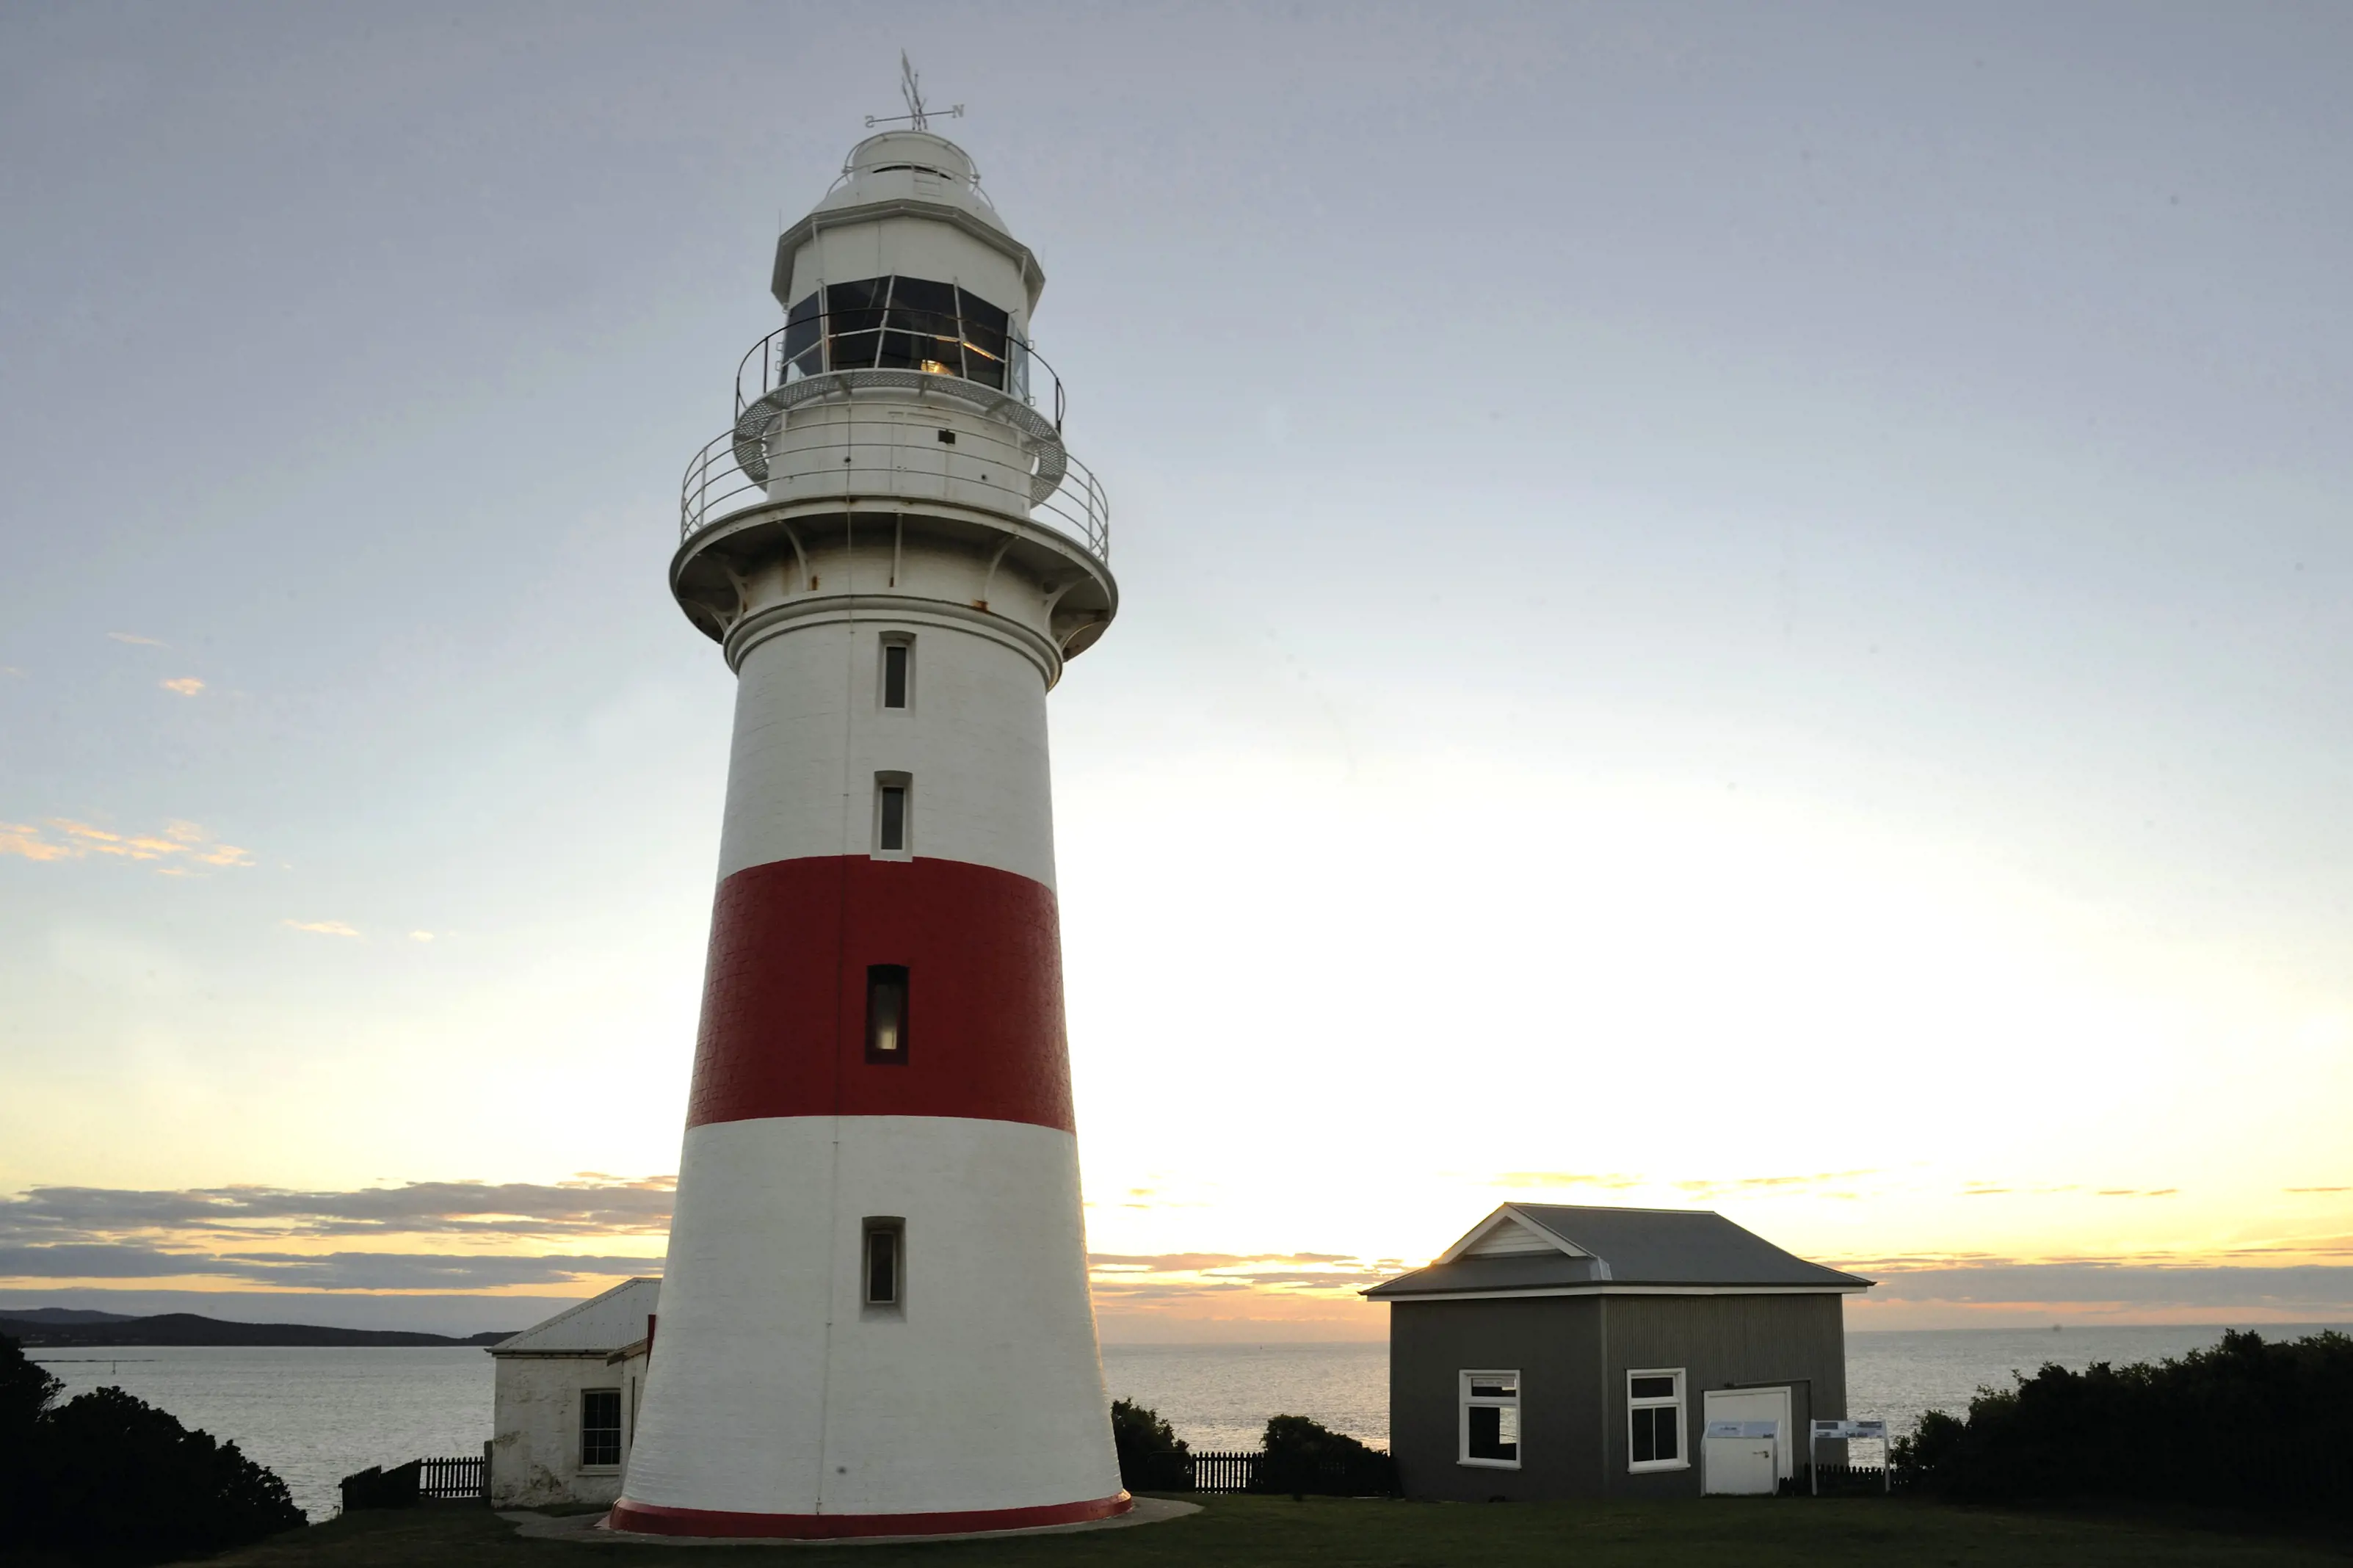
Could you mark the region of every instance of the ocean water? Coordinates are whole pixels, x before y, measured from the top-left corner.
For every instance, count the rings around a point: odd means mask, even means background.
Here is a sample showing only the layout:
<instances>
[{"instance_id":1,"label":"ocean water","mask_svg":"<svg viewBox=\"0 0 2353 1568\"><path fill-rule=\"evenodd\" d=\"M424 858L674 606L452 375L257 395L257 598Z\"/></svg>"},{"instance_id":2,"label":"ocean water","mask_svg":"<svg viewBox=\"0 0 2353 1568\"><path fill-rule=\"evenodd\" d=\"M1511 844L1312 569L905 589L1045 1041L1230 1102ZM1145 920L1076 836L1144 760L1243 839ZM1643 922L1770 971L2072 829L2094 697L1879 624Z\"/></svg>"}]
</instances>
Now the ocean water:
<instances>
[{"instance_id":1,"label":"ocean water","mask_svg":"<svg viewBox=\"0 0 2353 1568\"><path fill-rule=\"evenodd\" d=\"M492 1432L492 1359L480 1348L61 1347L27 1352L65 1384L63 1398L111 1384L170 1413L185 1425L237 1443L245 1454L283 1478L294 1500L314 1521L332 1516L340 1505L339 1479L371 1466L398 1464L414 1458L478 1455Z\"/></svg>"},{"instance_id":2,"label":"ocean water","mask_svg":"<svg viewBox=\"0 0 2353 1568\"><path fill-rule=\"evenodd\" d=\"M491 1433L491 1359L480 1349L126 1348L116 1350L61 1349L32 1352L65 1383L67 1397L111 1383L240 1447L285 1479L297 1502L316 1520L334 1512L341 1476L418 1457L475 1455ZM1105 1345L1102 1356L1110 1394L1155 1408L1189 1444L1207 1449L1254 1448L1272 1414L1304 1415L1379 1447L1388 1443L1387 1344L1372 1343ZM1887 1418L1901 1434L1930 1407L1961 1413L1979 1385L2007 1386L2013 1370L2030 1373L2049 1361L2078 1371L2096 1361L2121 1363L2173 1356L2214 1343L2222 1331L2214 1327L2124 1327L2030 1331L1924 1331L1853 1333L1847 1336L1851 1413ZM2294 1338L2320 1326L2264 1325L2265 1338Z\"/></svg>"}]
</instances>

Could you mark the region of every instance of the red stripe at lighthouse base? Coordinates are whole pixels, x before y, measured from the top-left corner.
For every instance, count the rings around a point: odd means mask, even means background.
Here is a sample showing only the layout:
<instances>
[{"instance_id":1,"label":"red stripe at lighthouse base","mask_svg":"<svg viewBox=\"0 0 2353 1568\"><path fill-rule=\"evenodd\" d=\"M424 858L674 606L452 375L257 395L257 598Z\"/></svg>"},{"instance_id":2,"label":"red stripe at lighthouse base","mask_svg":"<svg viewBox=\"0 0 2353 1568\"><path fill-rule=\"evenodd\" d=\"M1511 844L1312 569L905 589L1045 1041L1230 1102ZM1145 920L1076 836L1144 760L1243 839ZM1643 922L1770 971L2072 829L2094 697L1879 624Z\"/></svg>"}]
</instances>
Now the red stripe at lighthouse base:
<instances>
[{"instance_id":1,"label":"red stripe at lighthouse base","mask_svg":"<svg viewBox=\"0 0 2353 1568\"><path fill-rule=\"evenodd\" d=\"M1094 1521L1125 1513L1134 1506L1131 1495L1124 1489L1111 1497L1072 1503L994 1510L884 1514L781 1514L702 1510L620 1501L607 1516L611 1531L682 1536L711 1536L787 1539L819 1539L906 1535L947 1535L1037 1528Z\"/></svg>"}]
</instances>

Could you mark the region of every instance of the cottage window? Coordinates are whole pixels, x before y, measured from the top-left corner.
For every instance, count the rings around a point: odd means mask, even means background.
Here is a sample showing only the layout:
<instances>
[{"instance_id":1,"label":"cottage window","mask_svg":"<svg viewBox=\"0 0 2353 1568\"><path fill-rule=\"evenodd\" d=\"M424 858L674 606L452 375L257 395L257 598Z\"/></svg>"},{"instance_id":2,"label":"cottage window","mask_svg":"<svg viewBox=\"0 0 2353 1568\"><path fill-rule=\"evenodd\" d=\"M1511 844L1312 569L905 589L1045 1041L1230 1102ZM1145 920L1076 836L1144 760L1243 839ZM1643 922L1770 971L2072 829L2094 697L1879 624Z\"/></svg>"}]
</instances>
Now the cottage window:
<instances>
[{"instance_id":1,"label":"cottage window","mask_svg":"<svg viewBox=\"0 0 2353 1568\"><path fill-rule=\"evenodd\" d=\"M878 964L868 967L867 1060L877 1064L904 1064L908 1056L909 992L909 970L905 965Z\"/></svg>"},{"instance_id":2,"label":"cottage window","mask_svg":"<svg viewBox=\"0 0 2353 1568\"><path fill-rule=\"evenodd\" d=\"M1684 1372L1681 1369L1630 1370L1628 1375L1629 1438L1629 1470L1637 1471L1688 1468L1683 1439Z\"/></svg>"},{"instance_id":3,"label":"cottage window","mask_svg":"<svg viewBox=\"0 0 2353 1568\"><path fill-rule=\"evenodd\" d=\"M904 1221L894 1217L878 1217L863 1220L862 1269L864 1304L871 1308L900 1308L903 1305Z\"/></svg>"},{"instance_id":4,"label":"cottage window","mask_svg":"<svg viewBox=\"0 0 2353 1568\"><path fill-rule=\"evenodd\" d=\"M584 1468L617 1467L622 1456L621 1393L617 1388L583 1390L581 1397L580 1465Z\"/></svg>"},{"instance_id":5,"label":"cottage window","mask_svg":"<svg viewBox=\"0 0 2353 1568\"><path fill-rule=\"evenodd\" d=\"M881 673L882 689L881 706L886 709L902 710L908 708L912 650L911 643L902 639L884 641L881 646L882 664Z\"/></svg>"},{"instance_id":6,"label":"cottage window","mask_svg":"<svg viewBox=\"0 0 2353 1568\"><path fill-rule=\"evenodd\" d=\"M874 852L880 856L902 858L909 855L911 777L904 773L892 773L876 775Z\"/></svg>"},{"instance_id":7,"label":"cottage window","mask_svg":"<svg viewBox=\"0 0 2353 1568\"><path fill-rule=\"evenodd\" d=\"M1520 1468L1520 1406L1519 1376L1516 1371L1464 1371L1460 1373L1461 1400L1460 1461L1463 1465L1512 1468Z\"/></svg>"}]
</instances>

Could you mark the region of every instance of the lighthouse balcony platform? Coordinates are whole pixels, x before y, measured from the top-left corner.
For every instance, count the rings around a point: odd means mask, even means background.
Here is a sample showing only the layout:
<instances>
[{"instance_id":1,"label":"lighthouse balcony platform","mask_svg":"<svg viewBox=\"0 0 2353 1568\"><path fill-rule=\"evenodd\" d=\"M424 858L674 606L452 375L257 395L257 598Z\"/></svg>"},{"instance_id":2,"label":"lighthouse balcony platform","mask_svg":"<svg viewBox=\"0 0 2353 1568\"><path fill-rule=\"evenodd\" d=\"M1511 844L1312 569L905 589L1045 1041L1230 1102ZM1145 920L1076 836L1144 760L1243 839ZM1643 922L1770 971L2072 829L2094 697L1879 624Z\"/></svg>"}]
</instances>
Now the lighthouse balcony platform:
<instances>
[{"instance_id":1,"label":"lighthouse balcony platform","mask_svg":"<svg viewBox=\"0 0 2353 1568\"><path fill-rule=\"evenodd\" d=\"M952 317L939 320L936 337L897 332L837 333L823 316L768 335L745 354L738 369L733 425L694 454L683 479L681 504L681 541L752 507L931 504L1046 526L1077 542L1099 562L1109 563L1109 505L1102 485L1069 452L1060 436L1065 397L1060 379L1029 344L997 331L987 354L961 339L986 335ZM860 336L879 341L854 351L836 346ZM1043 388L1051 416L1038 407L1032 385Z\"/></svg>"}]
</instances>

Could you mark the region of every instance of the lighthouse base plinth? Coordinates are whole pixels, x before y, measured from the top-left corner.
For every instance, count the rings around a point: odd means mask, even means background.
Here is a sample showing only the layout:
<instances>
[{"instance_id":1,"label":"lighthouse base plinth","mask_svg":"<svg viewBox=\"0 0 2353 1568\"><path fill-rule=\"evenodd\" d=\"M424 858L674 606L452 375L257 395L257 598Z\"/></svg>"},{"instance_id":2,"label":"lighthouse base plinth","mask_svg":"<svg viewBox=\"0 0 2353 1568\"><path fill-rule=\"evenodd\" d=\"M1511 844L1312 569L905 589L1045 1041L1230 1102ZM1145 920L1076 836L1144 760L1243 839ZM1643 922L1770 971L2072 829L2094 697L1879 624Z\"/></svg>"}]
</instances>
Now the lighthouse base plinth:
<instances>
[{"instance_id":1,"label":"lighthouse base plinth","mask_svg":"<svg viewBox=\"0 0 2353 1568\"><path fill-rule=\"evenodd\" d=\"M811 1540L887 1536L955 1535L1031 1529L1090 1522L1123 1514L1134 1506L1129 1492L1123 1490L1110 1497L1071 1503L1004 1509L915 1513L855 1514L783 1514L712 1510L633 1503L625 1499L611 1510L608 1528L617 1531L678 1536Z\"/></svg>"}]
</instances>

